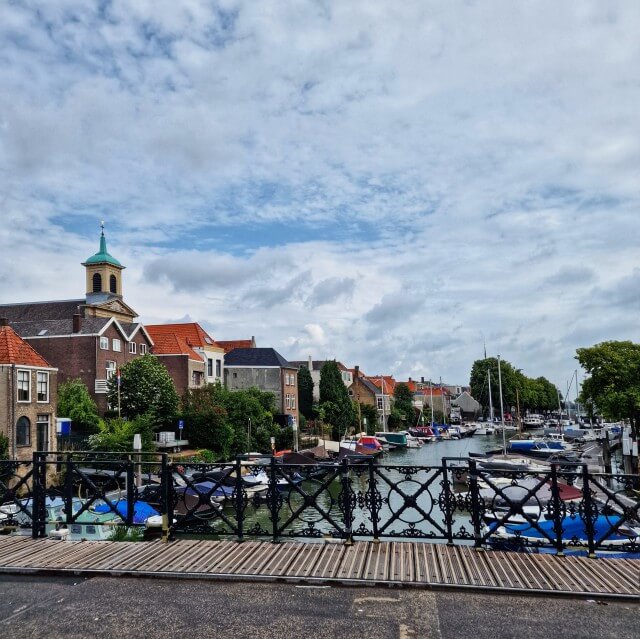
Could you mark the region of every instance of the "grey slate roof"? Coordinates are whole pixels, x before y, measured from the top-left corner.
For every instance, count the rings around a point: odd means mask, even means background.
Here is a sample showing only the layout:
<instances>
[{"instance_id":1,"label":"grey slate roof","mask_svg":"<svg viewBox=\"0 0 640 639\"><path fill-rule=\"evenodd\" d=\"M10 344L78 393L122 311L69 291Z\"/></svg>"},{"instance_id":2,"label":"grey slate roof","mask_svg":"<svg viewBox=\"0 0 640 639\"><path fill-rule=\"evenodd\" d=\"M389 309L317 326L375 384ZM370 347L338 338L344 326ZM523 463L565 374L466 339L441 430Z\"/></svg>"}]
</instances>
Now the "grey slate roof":
<instances>
[{"instance_id":1,"label":"grey slate roof","mask_svg":"<svg viewBox=\"0 0 640 639\"><path fill-rule=\"evenodd\" d=\"M362 384L369 390L376 395L381 393L380 389L378 389L372 382L365 378L361 377L359 379Z\"/></svg>"},{"instance_id":2,"label":"grey slate roof","mask_svg":"<svg viewBox=\"0 0 640 639\"><path fill-rule=\"evenodd\" d=\"M225 355L225 367L258 367L262 366L266 367L297 368L283 357L273 348L239 348L231 351Z\"/></svg>"},{"instance_id":3,"label":"grey slate roof","mask_svg":"<svg viewBox=\"0 0 640 639\"><path fill-rule=\"evenodd\" d=\"M73 300L64 300L10 304L0 304L0 317L7 318L12 325L15 322L28 322L46 320L71 320L74 314L80 312L79 307L86 304L85 299L77 299Z\"/></svg>"},{"instance_id":4,"label":"grey slate roof","mask_svg":"<svg viewBox=\"0 0 640 639\"><path fill-rule=\"evenodd\" d=\"M11 326L20 337L24 338L40 336L43 337L67 335L73 334L73 318L64 319L10 322ZM92 317L82 319L80 334L85 335L94 335L100 332L105 325L111 318Z\"/></svg>"},{"instance_id":5,"label":"grey slate roof","mask_svg":"<svg viewBox=\"0 0 640 639\"><path fill-rule=\"evenodd\" d=\"M320 371L324 365L328 361L334 361L332 360L312 360L312 370L316 371ZM308 360L296 360L289 362L292 366L298 369L303 366L307 368L309 364ZM347 370L347 368L340 362L336 362L341 370Z\"/></svg>"}]
</instances>

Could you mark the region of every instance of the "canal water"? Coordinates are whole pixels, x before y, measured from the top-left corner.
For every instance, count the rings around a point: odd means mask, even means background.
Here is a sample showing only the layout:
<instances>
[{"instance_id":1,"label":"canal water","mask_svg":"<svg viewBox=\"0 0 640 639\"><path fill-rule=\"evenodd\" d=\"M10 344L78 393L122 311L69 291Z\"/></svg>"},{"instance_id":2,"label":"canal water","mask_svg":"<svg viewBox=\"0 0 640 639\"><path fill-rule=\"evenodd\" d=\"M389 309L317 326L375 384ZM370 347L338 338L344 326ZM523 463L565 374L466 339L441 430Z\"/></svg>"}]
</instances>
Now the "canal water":
<instances>
[{"instance_id":1,"label":"canal water","mask_svg":"<svg viewBox=\"0 0 640 639\"><path fill-rule=\"evenodd\" d=\"M417 449L398 449L386 452L375 468L375 487L380 499L376 506L379 515L377 526L382 535L433 536L434 541L446 538L446 533L442 506L444 478L441 467L443 457L467 458L470 452L484 452L499 449L502 445L502 434L428 443ZM280 537L334 535L344 528L344 516L338 503L342 487L340 476L332 481L319 477L303 481L300 487L305 494L313 496L313 505L305 504L305 497L295 489L281 494L278 521L282 529ZM353 530L360 528L362 537L371 536L374 526L371 518L370 487L371 478L367 469L351 470L349 477L355 496ZM249 504L244 512L243 529L248 531L261 529L262 533L273 530L268 503ZM454 518L453 533L461 538L472 532L470 514L459 507ZM220 520L211 522L211 528L224 535L225 526ZM223 510L229 519L235 519L233 507L227 506ZM415 506L406 508L407 498L415 497ZM449 471L446 479L453 484L455 480L454 471ZM466 490L464 485L453 485L455 493ZM416 470L415 467L433 467Z\"/></svg>"}]
</instances>

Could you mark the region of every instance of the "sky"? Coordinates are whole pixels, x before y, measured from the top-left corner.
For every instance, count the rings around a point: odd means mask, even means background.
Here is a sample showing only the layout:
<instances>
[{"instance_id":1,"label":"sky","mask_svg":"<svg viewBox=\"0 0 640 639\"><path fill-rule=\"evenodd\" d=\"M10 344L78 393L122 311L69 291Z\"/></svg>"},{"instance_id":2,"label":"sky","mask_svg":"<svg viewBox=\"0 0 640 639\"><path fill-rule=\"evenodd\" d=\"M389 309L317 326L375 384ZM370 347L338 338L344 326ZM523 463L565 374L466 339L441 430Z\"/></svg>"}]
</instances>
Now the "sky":
<instances>
[{"instance_id":1,"label":"sky","mask_svg":"<svg viewBox=\"0 0 640 639\"><path fill-rule=\"evenodd\" d=\"M499 354L531 377L545 375L564 389L576 366L575 349L609 339L640 340L640 4L636 1L395 1L115 0L5 1L0 6L0 303L81 297L84 293L83 260L98 250L99 221L104 220L110 252L124 264L124 297L146 323L198 320L217 340L255 337L259 346L272 346L289 359L335 358L366 373L467 383L474 359Z\"/></svg>"}]
</instances>

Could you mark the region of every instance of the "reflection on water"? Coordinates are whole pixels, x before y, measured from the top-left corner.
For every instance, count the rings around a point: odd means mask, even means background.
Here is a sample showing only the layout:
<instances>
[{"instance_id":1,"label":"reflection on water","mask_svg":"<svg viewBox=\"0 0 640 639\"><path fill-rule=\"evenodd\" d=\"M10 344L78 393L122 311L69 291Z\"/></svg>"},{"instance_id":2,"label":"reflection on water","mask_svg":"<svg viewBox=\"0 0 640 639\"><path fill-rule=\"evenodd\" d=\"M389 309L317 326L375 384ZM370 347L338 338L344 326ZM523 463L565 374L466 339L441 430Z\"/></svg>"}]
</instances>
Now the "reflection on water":
<instances>
[{"instance_id":1,"label":"reflection on water","mask_svg":"<svg viewBox=\"0 0 640 639\"><path fill-rule=\"evenodd\" d=\"M352 529L361 536L373 536L374 524L371 517L372 509L378 511L377 531L380 536L429 536L435 539L446 539L448 533L443 513L444 502L442 457L467 457L470 452L483 452L500 448L502 444L502 436L493 435L429 443L418 449L401 449L387 452L376 467L374 478L376 490L373 494L370 488L370 471L367 467L350 469L349 478L354 500ZM305 478L298 490L280 493L278 503L278 536L300 536L339 535L345 528L344 516L339 502L342 491L342 481L339 471L332 471L323 477ZM269 503L265 499L258 504L248 503L244 512L243 529L261 535L269 535L273 533ZM459 500L452 524L452 533L458 538L472 534L472 524L463 502ZM221 534L228 530L228 526L222 525L217 517L210 525ZM454 485L454 473L450 471L446 475L454 491L464 490L463 486ZM229 505L224 508L225 515L232 521L236 519L234 509ZM432 467L416 470L411 466ZM372 494L378 497L372 504Z\"/></svg>"}]
</instances>

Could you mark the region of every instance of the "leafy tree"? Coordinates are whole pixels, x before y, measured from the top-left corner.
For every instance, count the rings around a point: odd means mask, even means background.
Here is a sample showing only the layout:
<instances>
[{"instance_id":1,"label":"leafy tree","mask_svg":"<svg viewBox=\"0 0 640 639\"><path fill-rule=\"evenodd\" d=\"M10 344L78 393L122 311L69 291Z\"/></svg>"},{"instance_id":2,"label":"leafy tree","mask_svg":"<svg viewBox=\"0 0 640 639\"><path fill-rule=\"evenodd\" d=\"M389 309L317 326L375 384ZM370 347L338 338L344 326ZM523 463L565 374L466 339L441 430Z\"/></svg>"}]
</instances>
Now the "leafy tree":
<instances>
[{"instance_id":1,"label":"leafy tree","mask_svg":"<svg viewBox=\"0 0 640 639\"><path fill-rule=\"evenodd\" d=\"M298 373L298 397L300 413L308 419L313 418L313 392L314 384L310 372L306 366L301 366Z\"/></svg>"},{"instance_id":2,"label":"leafy tree","mask_svg":"<svg viewBox=\"0 0 640 639\"><path fill-rule=\"evenodd\" d=\"M607 341L588 348L578 348L576 358L589 376L582 382L581 401L585 403L593 403L604 416L611 419L629 419L635 438L640 434L640 345L629 341Z\"/></svg>"},{"instance_id":3,"label":"leafy tree","mask_svg":"<svg viewBox=\"0 0 640 639\"><path fill-rule=\"evenodd\" d=\"M501 359L500 368L502 381L503 403L505 412L519 404L521 411L532 410L547 411L555 409L558 404L558 389L544 377L534 379L526 376L507 361ZM471 393L474 398L481 403L486 414L488 415L489 399L487 370L491 374L491 396L494 409L494 414L499 415L500 407L500 393L497 358L487 358L480 360L476 360L472 367L470 378Z\"/></svg>"},{"instance_id":4,"label":"leafy tree","mask_svg":"<svg viewBox=\"0 0 640 639\"><path fill-rule=\"evenodd\" d=\"M0 460L4 460L8 459L9 441L7 437L4 434L0 433Z\"/></svg>"},{"instance_id":5,"label":"leafy tree","mask_svg":"<svg viewBox=\"0 0 640 639\"><path fill-rule=\"evenodd\" d=\"M116 419L100 420L98 427L98 432L88 437L88 445L93 450L124 452L133 450L134 434L141 434L142 451L151 451L155 450L153 443L153 420L151 415L140 415L130 420L115 418Z\"/></svg>"},{"instance_id":6,"label":"leafy tree","mask_svg":"<svg viewBox=\"0 0 640 639\"><path fill-rule=\"evenodd\" d=\"M197 389L189 389L183 399L183 417L185 421L185 435L193 445L209 449L216 459L227 459L231 456L255 450L266 453L271 450L270 438L275 436L277 448L290 448L294 434L290 428L281 428L273 422L273 415L276 411L275 399L272 393L267 393L255 388L245 390L231 391L218 385L208 385ZM249 419L251 423L251 437L249 440Z\"/></svg>"},{"instance_id":7,"label":"leafy tree","mask_svg":"<svg viewBox=\"0 0 640 639\"><path fill-rule=\"evenodd\" d=\"M179 398L172 380L167 370L159 359L150 354L146 354L127 363L121 369L120 403L122 414L130 419L140 415L151 413L155 422L165 425L173 424L178 410ZM108 401L112 406L116 406L118 402L118 389L115 375L108 382Z\"/></svg>"},{"instance_id":8,"label":"leafy tree","mask_svg":"<svg viewBox=\"0 0 640 639\"><path fill-rule=\"evenodd\" d=\"M320 394L320 408L323 412L324 421L332 425L332 438L338 440L354 422L354 410L346 388L343 382L341 373L336 361L326 361L321 369L319 386Z\"/></svg>"},{"instance_id":9,"label":"leafy tree","mask_svg":"<svg viewBox=\"0 0 640 639\"><path fill-rule=\"evenodd\" d=\"M66 417L71 418L74 430L87 433L95 432L98 430L99 418L97 406L94 400L90 395L87 387L81 379L72 379L59 385L58 389L57 412L57 417Z\"/></svg>"},{"instance_id":10,"label":"leafy tree","mask_svg":"<svg viewBox=\"0 0 640 639\"><path fill-rule=\"evenodd\" d=\"M387 417L387 425L390 430L399 429L406 429L405 419L404 421L405 416L403 412L402 412L394 405L391 409L389 414Z\"/></svg>"},{"instance_id":11,"label":"leafy tree","mask_svg":"<svg viewBox=\"0 0 640 639\"><path fill-rule=\"evenodd\" d=\"M394 409L399 412L405 428L409 428L413 426L415 421L415 411L413 403L413 395L407 384L400 383L395 386L394 393Z\"/></svg>"}]
</instances>

